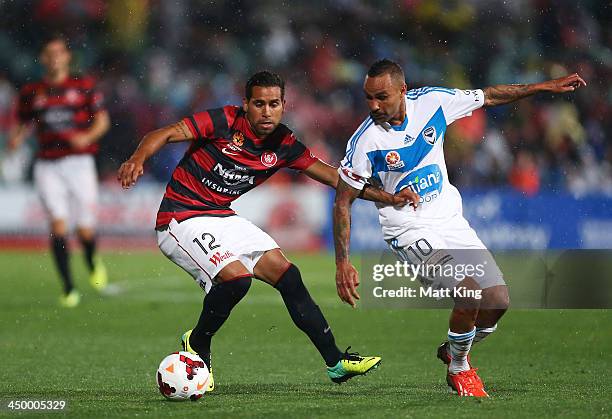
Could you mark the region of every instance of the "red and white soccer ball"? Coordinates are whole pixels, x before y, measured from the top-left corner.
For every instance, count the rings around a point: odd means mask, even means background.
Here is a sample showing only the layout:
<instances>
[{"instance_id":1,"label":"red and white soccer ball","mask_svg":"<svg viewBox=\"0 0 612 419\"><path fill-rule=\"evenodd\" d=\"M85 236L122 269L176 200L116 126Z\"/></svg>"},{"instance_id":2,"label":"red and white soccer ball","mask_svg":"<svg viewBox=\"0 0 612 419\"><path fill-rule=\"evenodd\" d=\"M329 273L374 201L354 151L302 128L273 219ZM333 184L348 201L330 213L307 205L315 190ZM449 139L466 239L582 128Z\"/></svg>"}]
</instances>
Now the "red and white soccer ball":
<instances>
[{"instance_id":1,"label":"red and white soccer ball","mask_svg":"<svg viewBox=\"0 0 612 419\"><path fill-rule=\"evenodd\" d=\"M159 390L163 396L170 400L179 401L190 400L195 401L202 397L207 389L210 376L208 369L202 359L197 355L181 351L169 355L162 360L157 371L157 381Z\"/></svg>"}]
</instances>

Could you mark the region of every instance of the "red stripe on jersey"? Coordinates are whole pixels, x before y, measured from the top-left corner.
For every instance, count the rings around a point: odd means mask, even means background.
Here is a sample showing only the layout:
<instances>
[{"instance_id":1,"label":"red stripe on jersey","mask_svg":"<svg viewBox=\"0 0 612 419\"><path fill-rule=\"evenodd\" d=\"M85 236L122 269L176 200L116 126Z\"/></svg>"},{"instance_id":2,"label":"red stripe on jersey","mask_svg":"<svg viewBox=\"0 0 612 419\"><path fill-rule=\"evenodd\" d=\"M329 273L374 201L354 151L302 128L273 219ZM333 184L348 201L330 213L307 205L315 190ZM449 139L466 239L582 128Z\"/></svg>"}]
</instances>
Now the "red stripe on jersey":
<instances>
[{"instance_id":1,"label":"red stripe on jersey","mask_svg":"<svg viewBox=\"0 0 612 419\"><path fill-rule=\"evenodd\" d=\"M208 112L204 111L195 114L189 117L183 119L189 126L192 133L196 139L202 138L206 138L212 135L214 131L213 123L211 118Z\"/></svg>"},{"instance_id":2,"label":"red stripe on jersey","mask_svg":"<svg viewBox=\"0 0 612 419\"><path fill-rule=\"evenodd\" d=\"M175 180L196 194L200 196L205 200L220 206L228 206L236 197L223 195L210 188L205 187L201 181L197 179L190 173L182 167L177 167L172 177ZM203 205L203 203L199 201L198 205ZM190 201L192 200L186 197L184 198Z\"/></svg>"},{"instance_id":3,"label":"red stripe on jersey","mask_svg":"<svg viewBox=\"0 0 612 419\"><path fill-rule=\"evenodd\" d=\"M185 211L177 213L173 212L158 212L156 222L156 228L158 228L167 225L174 219L180 222L193 217L200 216L212 215L213 216L218 215L227 216L236 214L232 209L228 209L226 210L207 210L206 212L200 211Z\"/></svg>"},{"instance_id":4,"label":"red stripe on jersey","mask_svg":"<svg viewBox=\"0 0 612 419\"><path fill-rule=\"evenodd\" d=\"M311 151L307 148L302 155L288 165L287 167L297 170L303 171L318 161L320 160L313 155Z\"/></svg>"},{"instance_id":5,"label":"red stripe on jersey","mask_svg":"<svg viewBox=\"0 0 612 419\"><path fill-rule=\"evenodd\" d=\"M74 122L78 124L86 124L91 123L93 118L91 114L85 110L80 110L75 112L74 117Z\"/></svg>"},{"instance_id":6,"label":"red stripe on jersey","mask_svg":"<svg viewBox=\"0 0 612 419\"><path fill-rule=\"evenodd\" d=\"M236 106L224 106L223 109L224 113L225 113L229 128L230 127L232 127L237 116L240 108Z\"/></svg>"},{"instance_id":7,"label":"red stripe on jersey","mask_svg":"<svg viewBox=\"0 0 612 419\"><path fill-rule=\"evenodd\" d=\"M59 106L76 107L82 107L87 105L86 95L81 92L77 91L74 96L70 98L66 97L63 93L57 96L48 96L45 101L45 107Z\"/></svg>"},{"instance_id":8,"label":"red stripe on jersey","mask_svg":"<svg viewBox=\"0 0 612 419\"><path fill-rule=\"evenodd\" d=\"M212 156L203 149L201 147L191 154L191 157L197 164L199 166L206 171L211 171L214 166L216 162Z\"/></svg>"},{"instance_id":9,"label":"red stripe on jersey","mask_svg":"<svg viewBox=\"0 0 612 419\"><path fill-rule=\"evenodd\" d=\"M197 132L195 127L191 121L191 119L189 118L183 118L182 122L187 126L189 130L192 135L192 137L196 139L199 138L198 132Z\"/></svg>"},{"instance_id":10,"label":"red stripe on jersey","mask_svg":"<svg viewBox=\"0 0 612 419\"><path fill-rule=\"evenodd\" d=\"M199 206L203 205L203 203L184 196L176 192L168 185L166 188L164 198L168 198L181 203L189 205L195 205Z\"/></svg>"},{"instance_id":11,"label":"red stripe on jersey","mask_svg":"<svg viewBox=\"0 0 612 419\"><path fill-rule=\"evenodd\" d=\"M62 142L68 144L69 140L74 134L78 132L78 130L70 129L58 132L46 131L38 132L39 142L43 148L47 143L51 143Z\"/></svg>"}]
</instances>

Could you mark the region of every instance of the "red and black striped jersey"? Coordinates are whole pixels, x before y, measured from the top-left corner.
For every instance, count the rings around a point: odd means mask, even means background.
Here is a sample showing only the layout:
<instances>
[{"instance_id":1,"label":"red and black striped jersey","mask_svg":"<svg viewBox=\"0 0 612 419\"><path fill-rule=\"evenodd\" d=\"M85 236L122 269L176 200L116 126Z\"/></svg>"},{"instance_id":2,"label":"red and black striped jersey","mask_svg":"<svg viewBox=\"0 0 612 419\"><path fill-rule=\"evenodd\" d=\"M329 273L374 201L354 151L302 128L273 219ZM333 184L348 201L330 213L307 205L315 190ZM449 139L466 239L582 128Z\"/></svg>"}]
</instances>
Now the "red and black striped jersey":
<instances>
[{"instance_id":1,"label":"red and black striped jersey","mask_svg":"<svg viewBox=\"0 0 612 419\"><path fill-rule=\"evenodd\" d=\"M94 115L103 109L103 96L96 88L94 79L90 77L71 76L61 83L57 84L52 84L44 80L28 84L21 88L18 111L19 119L23 122L35 121L39 145L38 157L44 159L53 159L75 154L95 154L98 150L98 144L94 143L83 149L76 150L72 148L68 140L76 132L88 129L92 123Z\"/></svg>"},{"instance_id":2,"label":"red and black striped jersey","mask_svg":"<svg viewBox=\"0 0 612 419\"><path fill-rule=\"evenodd\" d=\"M236 106L226 106L198 113L183 119L195 138L192 144L176 167L168 184L157 216L156 227L166 226L173 218L179 222L195 216L227 216L235 214L230 205L232 201L265 181L280 169L286 167L303 171L318 160L307 147L298 141L290 129L281 123L266 139L259 139L252 129L243 110Z\"/></svg>"}]
</instances>

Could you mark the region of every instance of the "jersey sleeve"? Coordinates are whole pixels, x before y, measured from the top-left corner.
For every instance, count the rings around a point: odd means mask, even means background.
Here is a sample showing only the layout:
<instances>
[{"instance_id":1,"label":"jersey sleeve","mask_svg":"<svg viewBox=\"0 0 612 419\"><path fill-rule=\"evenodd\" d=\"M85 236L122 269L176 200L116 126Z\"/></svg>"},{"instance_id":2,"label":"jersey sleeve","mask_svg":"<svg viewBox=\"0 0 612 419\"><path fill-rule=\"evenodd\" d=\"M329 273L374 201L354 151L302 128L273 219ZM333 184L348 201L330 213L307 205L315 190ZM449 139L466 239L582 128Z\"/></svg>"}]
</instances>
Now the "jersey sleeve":
<instances>
[{"instance_id":1,"label":"jersey sleeve","mask_svg":"<svg viewBox=\"0 0 612 419\"><path fill-rule=\"evenodd\" d=\"M289 149L286 167L296 170L301 171L305 170L313 164L319 160L311 151L311 150L298 140L292 135L293 139L292 143Z\"/></svg>"},{"instance_id":2,"label":"jersey sleeve","mask_svg":"<svg viewBox=\"0 0 612 419\"><path fill-rule=\"evenodd\" d=\"M204 138L212 136L214 129L211 116L208 111L202 111L204 112L199 112L187 117L183 118L182 122L186 124L194 138L197 139Z\"/></svg>"},{"instance_id":3,"label":"jersey sleeve","mask_svg":"<svg viewBox=\"0 0 612 419\"><path fill-rule=\"evenodd\" d=\"M354 134L348 142L345 156L341 162L338 171L341 179L355 189L362 190L372 177L373 171L371 162L366 152L368 143L368 137L363 132L363 124ZM368 124L367 120L364 124Z\"/></svg>"},{"instance_id":4,"label":"jersey sleeve","mask_svg":"<svg viewBox=\"0 0 612 419\"><path fill-rule=\"evenodd\" d=\"M187 117L183 118L182 122L186 124L195 139L209 138L214 137L223 137L228 134L233 123L237 115L239 107L234 106L224 106L226 107L211 109L197 113Z\"/></svg>"},{"instance_id":5,"label":"jersey sleeve","mask_svg":"<svg viewBox=\"0 0 612 419\"><path fill-rule=\"evenodd\" d=\"M440 90L436 92L441 103L441 104L447 124L449 125L456 120L471 115L473 111L483 106L484 104L484 92L480 89L471 90L451 89L446 89L440 88Z\"/></svg>"}]
</instances>

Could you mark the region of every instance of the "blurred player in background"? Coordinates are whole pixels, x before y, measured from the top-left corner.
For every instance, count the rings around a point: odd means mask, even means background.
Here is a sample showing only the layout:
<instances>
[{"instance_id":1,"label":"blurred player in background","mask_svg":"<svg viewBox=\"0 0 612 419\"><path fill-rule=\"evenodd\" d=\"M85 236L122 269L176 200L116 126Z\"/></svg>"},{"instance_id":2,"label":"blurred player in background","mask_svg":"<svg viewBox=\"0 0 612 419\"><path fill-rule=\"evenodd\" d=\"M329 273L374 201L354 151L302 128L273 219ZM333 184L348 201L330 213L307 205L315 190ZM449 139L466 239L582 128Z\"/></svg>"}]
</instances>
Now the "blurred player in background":
<instances>
[{"instance_id":1,"label":"blurred player in background","mask_svg":"<svg viewBox=\"0 0 612 419\"><path fill-rule=\"evenodd\" d=\"M98 141L108 131L110 124L108 113L104 108L102 95L97 91L93 78L74 75L70 72L71 54L66 40L60 36L54 36L45 42L41 51L40 60L46 70L42 80L25 85L20 92L18 115L20 121L9 137L8 150L16 150L28 135L31 125L35 125L39 147L34 168L34 183L50 222L51 250L63 284L64 292L60 299L60 304L66 307L73 307L79 304L81 294L75 289L69 266L69 253L67 237L70 217L74 217L77 233L84 250L85 261L90 272L90 283L97 290L103 289L107 283L106 269L96 254L96 241L95 230L98 189L94 155L98 149Z\"/></svg>"},{"instance_id":2,"label":"blurred player in background","mask_svg":"<svg viewBox=\"0 0 612 419\"><path fill-rule=\"evenodd\" d=\"M342 162L334 209L334 234L336 254L336 284L340 299L354 306L359 296L355 288L359 285L358 273L349 260L350 228L350 206L367 184L381 185L390 194L409 188L420 195L420 206L415 212L405 207L379 206L379 215L384 237L393 252L402 260L412 264L451 266L484 263L484 274L466 278L460 282L451 277L421 277L422 285L436 289L468 289L482 291L482 298L457 295L449 323L448 340L439 347L438 356L447 366L447 383L460 396L487 397L482 382L469 362L468 356L472 343L482 340L496 329L497 321L505 312L509 303L508 291L503 277L492 256L462 215L461 197L457 189L449 183L443 152L444 135L447 125L481 107L503 105L540 92L560 93L571 92L586 84L578 74L531 85L501 85L474 90L463 90L438 87L426 87L407 91L404 73L398 64L382 59L371 66L365 79L364 90L370 114L348 142L346 155Z\"/></svg>"},{"instance_id":3,"label":"blurred player in background","mask_svg":"<svg viewBox=\"0 0 612 419\"><path fill-rule=\"evenodd\" d=\"M162 128L146 135L130 159L119 168L118 178L124 188L131 187L143 173L143 163L169 142L191 141L190 147L174 171L165 193L158 213L156 227L159 247L166 256L189 273L206 292L200 317L196 327L182 335L183 349L199 354L211 369L211 339L227 319L232 309L246 294L254 277L274 286L280 293L294 323L311 339L326 363L329 377L335 382L343 382L354 376L364 374L380 364L380 357L363 357L339 350L327 321L304 285L299 269L288 260L271 237L250 222L234 213L230 206L231 202L262 183L284 166L302 172L323 184L336 187L338 180L337 170L315 157L281 121L285 105L284 82L280 76L265 71L254 74L247 82L243 106L228 106L197 113L173 125ZM405 205L409 199L415 201L419 198L409 190L395 196L374 188L366 188L361 196L384 204ZM215 387L211 378L210 391Z\"/></svg>"}]
</instances>

